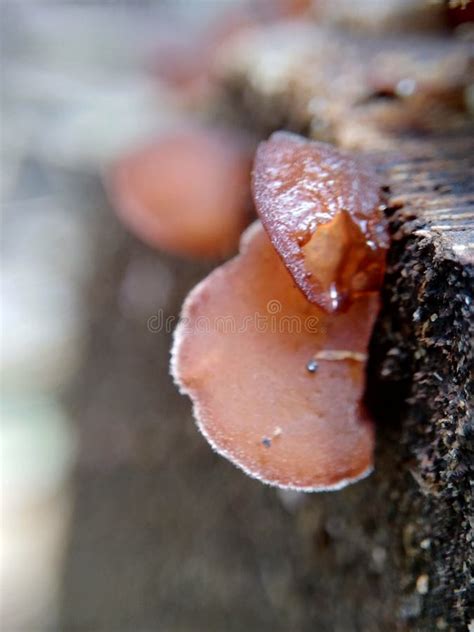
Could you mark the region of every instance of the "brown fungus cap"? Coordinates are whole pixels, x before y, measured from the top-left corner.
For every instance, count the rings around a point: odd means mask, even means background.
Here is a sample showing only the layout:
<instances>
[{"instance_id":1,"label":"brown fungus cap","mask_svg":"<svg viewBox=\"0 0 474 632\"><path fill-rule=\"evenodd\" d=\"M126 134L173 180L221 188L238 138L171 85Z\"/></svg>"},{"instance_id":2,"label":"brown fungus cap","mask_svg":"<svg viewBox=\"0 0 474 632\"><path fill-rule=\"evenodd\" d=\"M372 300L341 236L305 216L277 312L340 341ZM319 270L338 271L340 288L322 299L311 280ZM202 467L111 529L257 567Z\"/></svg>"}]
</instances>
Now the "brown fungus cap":
<instances>
[{"instance_id":1,"label":"brown fungus cap","mask_svg":"<svg viewBox=\"0 0 474 632\"><path fill-rule=\"evenodd\" d=\"M351 302L369 292L377 291L382 283L388 239L386 223L380 204L380 190L375 174L368 165L325 143L307 140L297 135L285 132L277 132L259 146L254 163L253 180L254 199L257 211L272 242L298 286L311 302L319 305L329 312L346 309Z\"/></svg>"},{"instance_id":2,"label":"brown fungus cap","mask_svg":"<svg viewBox=\"0 0 474 632\"><path fill-rule=\"evenodd\" d=\"M244 234L239 255L213 272L192 291L185 302L180 323L176 329L172 357L172 373L180 389L192 399L198 426L213 448L253 477L270 484L305 491L338 489L367 475L371 471L374 442L373 424L361 402L365 380L365 356L372 327L378 311L378 294L372 293L361 297L343 313L329 314L307 300L297 288L260 224L256 223Z\"/></svg>"},{"instance_id":3,"label":"brown fungus cap","mask_svg":"<svg viewBox=\"0 0 474 632\"><path fill-rule=\"evenodd\" d=\"M250 177L252 144L228 129L189 128L168 133L123 157L112 168L107 181L110 196L118 214L128 228L149 245L181 256L212 259L226 256L236 251L241 233L249 221L251 213Z\"/></svg>"}]
</instances>

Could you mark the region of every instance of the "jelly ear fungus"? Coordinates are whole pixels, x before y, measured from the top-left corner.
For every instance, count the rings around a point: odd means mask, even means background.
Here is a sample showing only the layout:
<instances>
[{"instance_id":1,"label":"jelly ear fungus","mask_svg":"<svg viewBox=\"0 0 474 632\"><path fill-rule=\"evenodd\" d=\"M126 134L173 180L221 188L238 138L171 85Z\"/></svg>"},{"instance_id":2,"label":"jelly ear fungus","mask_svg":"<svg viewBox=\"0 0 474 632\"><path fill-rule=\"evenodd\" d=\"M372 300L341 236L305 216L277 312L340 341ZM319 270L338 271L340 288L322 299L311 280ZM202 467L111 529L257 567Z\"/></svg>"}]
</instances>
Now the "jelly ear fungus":
<instances>
[{"instance_id":1,"label":"jelly ear fungus","mask_svg":"<svg viewBox=\"0 0 474 632\"><path fill-rule=\"evenodd\" d=\"M254 170L254 198L264 226L256 221L243 236L239 255L214 271L190 293L183 308L182 319L175 332L171 369L180 390L191 398L198 427L214 449L250 475L266 483L302 491L336 490L369 474L373 466L374 424L363 403L367 350L372 329L379 310L379 288L383 273L387 240L380 204L379 191L371 172L329 146L286 134L276 134L259 148Z\"/></svg>"},{"instance_id":2,"label":"jelly ear fungus","mask_svg":"<svg viewBox=\"0 0 474 632\"><path fill-rule=\"evenodd\" d=\"M365 294L379 290L382 282L388 245L387 227L381 204L380 189L375 173L367 163L344 153L328 144L309 140L287 132L277 132L258 146L253 171L253 193L257 211L274 246L297 284L310 302L317 304L329 312L334 312L344 308L352 301Z\"/></svg>"},{"instance_id":3,"label":"jelly ear fungus","mask_svg":"<svg viewBox=\"0 0 474 632\"><path fill-rule=\"evenodd\" d=\"M172 355L172 373L181 391L192 398L197 425L214 449L252 476L270 484L307 491L337 489L363 477L371 471L374 436L373 423L360 403L365 384L364 359L373 322L378 310L378 297L374 294L365 296L336 317L309 303L296 287L260 224L256 223L244 235L239 255L213 272L193 290L186 300L181 321L176 330ZM339 360L335 349L343 354Z\"/></svg>"},{"instance_id":4,"label":"jelly ear fungus","mask_svg":"<svg viewBox=\"0 0 474 632\"><path fill-rule=\"evenodd\" d=\"M165 133L119 159L112 167L106 179L106 185L113 205L125 225L142 240L151 246L186 258L219 259L236 252L241 232L250 221L252 210L249 179L254 147L252 141L230 129L195 126Z\"/></svg>"}]
</instances>

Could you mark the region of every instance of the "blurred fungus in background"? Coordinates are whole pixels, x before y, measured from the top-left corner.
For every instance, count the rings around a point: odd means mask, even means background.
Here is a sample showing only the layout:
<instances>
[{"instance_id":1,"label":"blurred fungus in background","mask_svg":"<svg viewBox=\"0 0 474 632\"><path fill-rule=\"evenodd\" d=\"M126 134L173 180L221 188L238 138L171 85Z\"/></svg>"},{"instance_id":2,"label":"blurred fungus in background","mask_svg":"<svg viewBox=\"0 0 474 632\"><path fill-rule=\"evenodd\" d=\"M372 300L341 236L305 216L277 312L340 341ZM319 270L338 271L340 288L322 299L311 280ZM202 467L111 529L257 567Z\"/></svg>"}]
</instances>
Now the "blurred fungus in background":
<instances>
[{"instance_id":1,"label":"blurred fungus in background","mask_svg":"<svg viewBox=\"0 0 474 632\"><path fill-rule=\"evenodd\" d=\"M169 132L119 160L107 178L111 201L127 227L146 243L154 247L188 258L217 258L229 255L236 251L240 235L251 217L250 174L253 146L242 134L217 128L199 128Z\"/></svg>"},{"instance_id":2,"label":"blurred fungus in background","mask_svg":"<svg viewBox=\"0 0 474 632\"><path fill-rule=\"evenodd\" d=\"M2 316L1 383L1 525L0 578L2 589L0 620L5 631L55 630L59 616L64 558L69 541L73 500L71 478L78 454L83 454L83 429L78 411L88 406L87 393L77 406L76 387L90 340L90 303L104 294L100 287L90 295L98 269L117 255L125 236L111 217L100 183L100 174L117 160L168 129L176 128L176 121L190 118L184 109L182 96L149 72L150 62L169 23L182 23L188 42L215 14L195 6L192 18L185 7L150 7L148 2L125 3L119 8L106 3L42 2L4 2L1 9L2 83L2 199L1 308ZM249 161L211 142L211 162L235 165L235 188L248 182ZM232 246L245 222L248 211L245 190L224 235L225 249ZM171 274L166 263L154 264L155 271L163 267L162 280ZM142 269L137 261L130 269ZM184 182L192 174L182 173Z\"/></svg>"},{"instance_id":3,"label":"blurred fungus in background","mask_svg":"<svg viewBox=\"0 0 474 632\"><path fill-rule=\"evenodd\" d=\"M288 19L301 19L310 14L312 9L312 0L246 0L234 2L224 2L219 5L209 2L214 14L196 31L195 23L179 20L171 24L165 25L155 48L151 66L153 74L166 85L174 90L190 103L204 101L213 92L214 67L219 58L220 47L241 33L259 26ZM220 9L215 11L217 5Z\"/></svg>"}]
</instances>

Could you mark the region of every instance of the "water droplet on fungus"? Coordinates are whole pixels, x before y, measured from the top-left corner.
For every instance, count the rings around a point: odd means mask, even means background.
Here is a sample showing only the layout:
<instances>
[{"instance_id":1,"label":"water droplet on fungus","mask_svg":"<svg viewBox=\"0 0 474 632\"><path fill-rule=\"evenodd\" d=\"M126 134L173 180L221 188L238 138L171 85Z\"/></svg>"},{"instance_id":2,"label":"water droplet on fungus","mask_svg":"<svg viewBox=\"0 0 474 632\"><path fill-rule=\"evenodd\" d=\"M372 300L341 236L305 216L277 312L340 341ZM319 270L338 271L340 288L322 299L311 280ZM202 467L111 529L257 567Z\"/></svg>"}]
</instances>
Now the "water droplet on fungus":
<instances>
[{"instance_id":1,"label":"water droplet on fungus","mask_svg":"<svg viewBox=\"0 0 474 632\"><path fill-rule=\"evenodd\" d=\"M309 300L330 312L346 309L357 298L367 293L378 291L383 280L386 252L389 243L386 220L381 205L381 190L375 174L369 165L327 144L309 140L287 132L275 132L268 141L260 143L255 159L253 175L253 190L257 211L272 242L297 284Z\"/></svg>"}]
</instances>

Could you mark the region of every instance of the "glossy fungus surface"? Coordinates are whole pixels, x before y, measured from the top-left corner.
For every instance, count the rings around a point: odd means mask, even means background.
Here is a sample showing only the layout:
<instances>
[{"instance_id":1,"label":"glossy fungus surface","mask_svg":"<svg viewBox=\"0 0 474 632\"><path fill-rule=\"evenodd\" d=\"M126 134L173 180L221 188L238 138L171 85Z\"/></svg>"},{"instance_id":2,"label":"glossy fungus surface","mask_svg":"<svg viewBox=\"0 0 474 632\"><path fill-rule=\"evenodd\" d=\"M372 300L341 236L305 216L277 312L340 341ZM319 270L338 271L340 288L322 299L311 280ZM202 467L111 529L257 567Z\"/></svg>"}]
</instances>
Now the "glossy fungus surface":
<instances>
[{"instance_id":1,"label":"glossy fungus surface","mask_svg":"<svg viewBox=\"0 0 474 632\"><path fill-rule=\"evenodd\" d=\"M380 190L375 174L369 165L327 144L308 140L286 132L277 132L259 146L254 164L253 179L254 199L257 211L272 242L298 286L310 301L331 312L347 308L356 299L379 289L383 279L388 238L386 223L381 205Z\"/></svg>"},{"instance_id":2,"label":"glossy fungus surface","mask_svg":"<svg viewBox=\"0 0 474 632\"><path fill-rule=\"evenodd\" d=\"M374 440L373 424L361 402L365 380L365 360L369 338L378 309L378 294L370 293L362 296L342 313L330 314L308 301L296 286L261 225L258 221L244 234L239 255L213 272L192 291L185 302L180 323L176 329L172 357L172 373L181 390L191 397L198 426L215 450L252 476L270 484L308 491L336 489L362 478L371 471Z\"/></svg>"}]
</instances>

